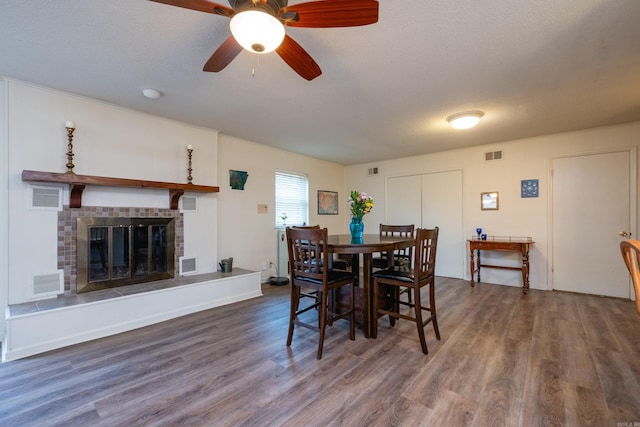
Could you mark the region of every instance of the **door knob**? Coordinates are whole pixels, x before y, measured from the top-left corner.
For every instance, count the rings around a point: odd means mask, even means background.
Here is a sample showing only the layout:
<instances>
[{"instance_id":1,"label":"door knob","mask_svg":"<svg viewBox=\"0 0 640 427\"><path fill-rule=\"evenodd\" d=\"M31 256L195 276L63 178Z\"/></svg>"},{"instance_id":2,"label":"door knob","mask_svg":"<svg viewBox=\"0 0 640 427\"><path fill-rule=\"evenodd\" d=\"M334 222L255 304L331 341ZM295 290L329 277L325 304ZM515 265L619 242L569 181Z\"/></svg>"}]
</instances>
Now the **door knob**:
<instances>
[{"instance_id":1,"label":"door knob","mask_svg":"<svg viewBox=\"0 0 640 427\"><path fill-rule=\"evenodd\" d=\"M629 233L626 232L626 231L623 231L619 232L619 235L623 237L626 237L631 234Z\"/></svg>"}]
</instances>

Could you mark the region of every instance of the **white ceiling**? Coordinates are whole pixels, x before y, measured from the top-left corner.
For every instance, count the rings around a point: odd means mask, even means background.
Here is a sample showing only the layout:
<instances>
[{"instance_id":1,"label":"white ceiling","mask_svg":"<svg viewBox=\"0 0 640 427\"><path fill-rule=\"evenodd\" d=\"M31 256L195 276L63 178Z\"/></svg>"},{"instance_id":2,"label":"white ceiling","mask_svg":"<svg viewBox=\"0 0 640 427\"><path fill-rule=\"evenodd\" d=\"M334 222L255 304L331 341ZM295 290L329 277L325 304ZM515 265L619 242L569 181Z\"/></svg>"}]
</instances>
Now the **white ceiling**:
<instances>
[{"instance_id":1,"label":"white ceiling","mask_svg":"<svg viewBox=\"0 0 640 427\"><path fill-rule=\"evenodd\" d=\"M310 82L301 78L274 53L260 56L243 51L222 73L203 73L203 64L229 35L228 18L142 0L0 0L0 75L74 93L214 129L230 135L345 165L383 160L547 134L640 120L640 0L380 0L379 23L355 28L287 28L287 32L318 62L324 74ZM451 129L444 119L450 114L467 110L483 110L486 115L476 128L463 131ZM151 87L164 94L158 101L144 98L140 90Z\"/></svg>"}]
</instances>

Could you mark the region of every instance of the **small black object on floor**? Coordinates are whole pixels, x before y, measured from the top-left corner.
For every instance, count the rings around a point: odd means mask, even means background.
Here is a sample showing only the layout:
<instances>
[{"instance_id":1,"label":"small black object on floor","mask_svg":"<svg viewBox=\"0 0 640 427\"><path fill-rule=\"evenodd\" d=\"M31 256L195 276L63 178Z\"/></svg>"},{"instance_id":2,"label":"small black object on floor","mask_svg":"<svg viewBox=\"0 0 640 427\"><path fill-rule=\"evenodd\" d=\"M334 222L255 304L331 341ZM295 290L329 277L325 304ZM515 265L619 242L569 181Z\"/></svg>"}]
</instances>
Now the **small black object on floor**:
<instances>
[{"instance_id":1,"label":"small black object on floor","mask_svg":"<svg viewBox=\"0 0 640 427\"><path fill-rule=\"evenodd\" d=\"M269 283L274 286L283 286L288 284L289 283L289 279L286 277L270 277L269 279Z\"/></svg>"}]
</instances>

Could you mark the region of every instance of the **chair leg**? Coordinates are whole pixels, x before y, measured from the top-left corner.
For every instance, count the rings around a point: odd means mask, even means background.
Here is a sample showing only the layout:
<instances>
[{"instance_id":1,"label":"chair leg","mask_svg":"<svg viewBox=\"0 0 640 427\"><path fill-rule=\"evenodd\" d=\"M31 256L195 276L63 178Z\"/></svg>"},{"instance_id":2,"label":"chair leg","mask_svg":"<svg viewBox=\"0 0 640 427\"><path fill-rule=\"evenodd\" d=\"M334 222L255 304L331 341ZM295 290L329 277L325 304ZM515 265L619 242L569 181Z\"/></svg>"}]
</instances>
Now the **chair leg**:
<instances>
[{"instance_id":1,"label":"chair leg","mask_svg":"<svg viewBox=\"0 0 640 427\"><path fill-rule=\"evenodd\" d=\"M319 314L320 317L319 330L320 335L317 353L317 359L320 360L322 356L323 346L325 334L325 330L327 315L327 292L323 292L320 297L321 303Z\"/></svg>"},{"instance_id":2,"label":"chair leg","mask_svg":"<svg viewBox=\"0 0 640 427\"><path fill-rule=\"evenodd\" d=\"M393 304L393 312L399 313L400 309L399 298L400 300L401 291L399 287L393 286L387 286L387 290L390 296L391 296L391 300ZM389 315L389 322L391 327L394 327L396 322L396 317Z\"/></svg>"},{"instance_id":3,"label":"chair leg","mask_svg":"<svg viewBox=\"0 0 640 427\"><path fill-rule=\"evenodd\" d=\"M423 353L428 355L428 351L424 332L424 327L422 319L422 313L420 291L420 287L414 287L415 305L414 303L416 325Z\"/></svg>"},{"instance_id":4,"label":"chair leg","mask_svg":"<svg viewBox=\"0 0 640 427\"><path fill-rule=\"evenodd\" d=\"M354 341L355 339L355 292L354 285L352 282L350 286L351 290L351 299L350 297L351 303L351 312L349 320L350 324L350 340Z\"/></svg>"},{"instance_id":5,"label":"chair leg","mask_svg":"<svg viewBox=\"0 0 640 427\"><path fill-rule=\"evenodd\" d=\"M377 277L373 283L373 303L372 312L375 314L372 316L371 335L372 339L377 338L378 326L378 311L379 301L378 303L379 295L379 287L381 286L378 282Z\"/></svg>"},{"instance_id":6,"label":"chair leg","mask_svg":"<svg viewBox=\"0 0 640 427\"><path fill-rule=\"evenodd\" d=\"M321 304L323 300L322 297L322 293L323 292L319 291L317 293L316 303L320 302ZM320 312L321 311L318 311L318 325L319 329L322 325L322 324L320 320L321 319ZM318 310L321 308L319 307L318 307Z\"/></svg>"},{"instance_id":7,"label":"chair leg","mask_svg":"<svg viewBox=\"0 0 640 427\"><path fill-rule=\"evenodd\" d=\"M435 299L434 280L433 278L429 286L430 286L430 312L435 334L437 339L439 340L441 339L437 322L436 307Z\"/></svg>"},{"instance_id":8,"label":"chair leg","mask_svg":"<svg viewBox=\"0 0 640 427\"><path fill-rule=\"evenodd\" d=\"M294 329L294 321L296 317L296 311L298 310L300 297L300 287L291 284L291 291L290 312L289 327L287 341L286 345L289 346L291 345Z\"/></svg>"}]
</instances>

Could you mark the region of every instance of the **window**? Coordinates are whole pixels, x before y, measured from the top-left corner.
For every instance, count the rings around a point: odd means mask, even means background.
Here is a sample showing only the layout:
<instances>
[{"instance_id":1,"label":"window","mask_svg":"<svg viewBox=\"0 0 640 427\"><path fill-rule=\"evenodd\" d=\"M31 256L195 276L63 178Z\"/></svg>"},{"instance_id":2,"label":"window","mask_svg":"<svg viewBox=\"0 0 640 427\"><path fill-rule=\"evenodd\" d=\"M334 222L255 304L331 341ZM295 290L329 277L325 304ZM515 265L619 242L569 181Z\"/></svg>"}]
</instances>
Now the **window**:
<instances>
[{"instance_id":1,"label":"window","mask_svg":"<svg viewBox=\"0 0 640 427\"><path fill-rule=\"evenodd\" d=\"M308 223L308 214L309 210L308 195L308 179L307 175L290 172L276 171L275 178L275 222L276 226L291 225L302 225ZM286 214L286 221L282 219L283 214Z\"/></svg>"}]
</instances>

